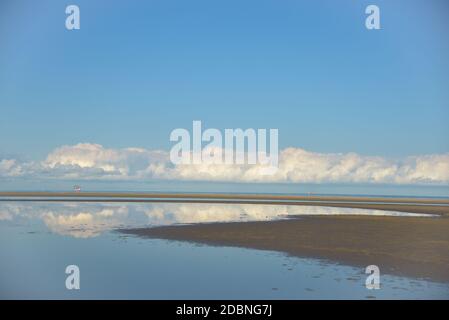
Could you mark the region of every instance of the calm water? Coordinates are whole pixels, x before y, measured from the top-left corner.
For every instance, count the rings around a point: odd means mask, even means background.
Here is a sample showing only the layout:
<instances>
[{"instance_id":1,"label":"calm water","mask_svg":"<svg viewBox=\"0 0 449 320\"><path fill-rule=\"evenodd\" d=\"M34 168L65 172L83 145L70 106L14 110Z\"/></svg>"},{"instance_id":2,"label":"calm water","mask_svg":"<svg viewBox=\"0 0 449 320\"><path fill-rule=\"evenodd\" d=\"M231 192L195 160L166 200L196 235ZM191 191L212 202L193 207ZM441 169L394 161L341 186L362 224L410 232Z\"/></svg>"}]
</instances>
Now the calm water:
<instances>
[{"instance_id":1,"label":"calm water","mask_svg":"<svg viewBox=\"0 0 449 320\"><path fill-rule=\"evenodd\" d=\"M159 204L46 203L26 202L0 202L0 298L54 298L59 299L74 298L197 299L318 299L353 298L357 299L398 298L449 299L449 284L385 275L381 275L381 290L366 290L364 270L313 259L292 258L280 253L237 248L203 246L182 242L144 239L122 235L114 230L120 228L221 221L238 221L283 219L290 214L387 214L381 211L337 208L251 205ZM81 274L81 290L67 290L65 286L65 267L73 264L79 266ZM393 212L388 214L405 215Z\"/></svg>"}]
</instances>

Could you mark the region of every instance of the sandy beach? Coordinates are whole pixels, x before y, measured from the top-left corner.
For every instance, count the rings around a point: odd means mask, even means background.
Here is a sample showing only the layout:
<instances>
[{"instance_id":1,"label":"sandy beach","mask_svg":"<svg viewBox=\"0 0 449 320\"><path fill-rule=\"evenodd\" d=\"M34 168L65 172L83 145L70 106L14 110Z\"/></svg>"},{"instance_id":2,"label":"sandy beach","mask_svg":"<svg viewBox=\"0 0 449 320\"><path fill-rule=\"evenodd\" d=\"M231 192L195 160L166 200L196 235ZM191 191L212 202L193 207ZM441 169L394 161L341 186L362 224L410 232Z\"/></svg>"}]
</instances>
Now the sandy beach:
<instances>
[{"instance_id":1,"label":"sandy beach","mask_svg":"<svg viewBox=\"0 0 449 320\"><path fill-rule=\"evenodd\" d=\"M155 203L160 202L165 203L208 203L253 204L319 206L382 210L404 212L441 215L449 216L449 199L443 198L422 198L400 197L371 197L363 196L359 197L349 196L280 195L274 194L226 194L204 193L141 193L85 192L0 192L0 201L39 201L50 202L69 201L92 202L144 202Z\"/></svg>"},{"instance_id":2,"label":"sandy beach","mask_svg":"<svg viewBox=\"0 0 449 320\"><path fill-rule=\"evenodd\" d=\"M363 267L373 264L378 265L383 273L427 279L449 283L449 218L366 216L308 216L278 221L217 223L171 226L122 230L120 232L143 237L194 242L209 245L242 247L283 252L293 256L317 258L352 266Z\"/></svg>"}]
</instances>

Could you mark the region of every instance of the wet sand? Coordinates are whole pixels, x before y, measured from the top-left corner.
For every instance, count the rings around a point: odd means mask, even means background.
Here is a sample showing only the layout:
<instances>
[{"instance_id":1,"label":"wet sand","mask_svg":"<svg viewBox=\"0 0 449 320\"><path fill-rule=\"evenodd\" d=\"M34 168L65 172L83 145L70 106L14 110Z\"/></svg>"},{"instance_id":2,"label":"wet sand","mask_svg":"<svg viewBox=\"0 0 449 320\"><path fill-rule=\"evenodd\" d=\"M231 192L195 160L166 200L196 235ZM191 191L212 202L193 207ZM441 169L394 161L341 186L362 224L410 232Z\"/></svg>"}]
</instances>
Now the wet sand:
<instances>
[{"instance_id":1,"label":"wet sand","mask_svg":"<svg viewBox=\"0 0 449 320\"><path fill-rule=\"evenodd\" d=\"M295 195L261 194L226 194L204 193L132 193L98 192L0 192L0 201L33 201L56 202L62 201L95 202L144 202L155 203L159 202L174 203L182 203L253 204L319 206L383 210L416 213L444 215L449 217L449 199L443 198L377 197L331 196Z\"/></svg>"},{"instance_id":2,"label":"wet sand","mask_svg":"<svg viewBox=\"0 0 449 320\"><path fill-rule=\"evenodd\" d=\"M283 220L263 222L240 222L185 225L119 230L120 232L147 238L152 238L185 241L218 246L232 246L283 252L293 256L316 258L363 268L372 264L378 265L382 273L420 278L449 283L449 217L399 217L377 216L307 216Z\"/></svg>"}]
</instances>

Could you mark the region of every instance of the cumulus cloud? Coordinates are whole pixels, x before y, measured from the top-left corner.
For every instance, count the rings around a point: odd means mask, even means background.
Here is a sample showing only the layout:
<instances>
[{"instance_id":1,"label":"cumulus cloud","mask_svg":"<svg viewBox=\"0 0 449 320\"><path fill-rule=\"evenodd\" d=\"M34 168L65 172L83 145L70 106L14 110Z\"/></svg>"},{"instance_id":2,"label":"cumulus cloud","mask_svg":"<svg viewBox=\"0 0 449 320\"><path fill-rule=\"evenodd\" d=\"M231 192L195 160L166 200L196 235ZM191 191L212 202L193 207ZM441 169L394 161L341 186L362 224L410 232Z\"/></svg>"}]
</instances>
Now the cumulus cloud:
<instances>
[{"instance_id":1,"label":"cumulus cloud","mask_svg":"<svg viewBox=\"0 0 449 320\"><path fill-rule=\"evenodd\" d=\"M449 184L449 153L407 157L399 160L388 159L383 157L365 156L354 153L317 153L298 148L289 148L279 151L279 168L272 174L264 174L265 165L216 164L211 161L200 164L171 164L168 152L138 148L109 149L97 144L82 143L74 145L63 146L52 151L43 162L23 162L13 159L0 159L0 177L28 177L70 179L96 179L141 180L155 179L170 180L253 182L287 182L304 183L313 182L379 183L418 184Z\"/></svg>"},{"instance_id":2,"label":"cumulus cloud","mask_svg":"<svg viewBox=\"0 0 449 320\"><path fill-rule=\"evenodd\" d=\"M170 179L255 182L293 182L300 183L333 182L376 183L399 183L403 184L426 183L449 183L449 154L417 156L395 161L380 157L364 156L353 153L335 153L331 154L311 152L300 148L288 148L281 151L279 155L279 169L271 175L262 174L263 165L218 165L214 164L186 165L178 165L174 167L158 171L159 177Z\"/></svg>"},{"instance_id":3,"label":"cumulus cloud","mask_svg":"<svg viewBox=\"0 0 449 320\"><path fill-rule=\"evenodd\" d=\"M14 159L0 159L0 177L3 176L11 176L9 177L16 176L20 176L22 173L22 168L18 162Z\"/></svg>"},{"instance_id":4,"label":"cumulus cloud","mask_svg":"<svg viewBox=\"0 0 449 320\"><path fill-rule=\"evenodd\" d=\"M144 170L151 164L156 164L161 161L166 162L167 160L165 152L157 151L151 151L140 148L108 149L98 144L81 143L73 146L63 146L55 150L48 155L46 160L40 166L59 172L59 175L76 178L85 177L100 177L129 178L136 177L140 171Z\"/></svg>"}]
</instances>

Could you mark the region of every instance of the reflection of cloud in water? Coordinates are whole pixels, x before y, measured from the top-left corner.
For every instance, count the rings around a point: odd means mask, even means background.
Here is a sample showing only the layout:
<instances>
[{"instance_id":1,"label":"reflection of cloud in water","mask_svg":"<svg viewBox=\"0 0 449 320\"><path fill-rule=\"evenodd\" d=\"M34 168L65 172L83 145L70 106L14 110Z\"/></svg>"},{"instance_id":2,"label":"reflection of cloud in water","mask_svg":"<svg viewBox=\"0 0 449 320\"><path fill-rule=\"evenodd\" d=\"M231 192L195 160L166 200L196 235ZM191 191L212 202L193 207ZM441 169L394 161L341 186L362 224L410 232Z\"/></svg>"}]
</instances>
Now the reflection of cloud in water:
<instances>
[{"instance_id":1,"label":"reflection of cloud in water","mask_svg":"<svg viewBox=\"0 0 449 320\"><path fill-rule=\"evenodd\" d=\"M118 228L137 227L178 224L243 221L262 221L280 219L290 215L347 215L430 216L418 214L362 209L324 207L312 206L302 206L246 204L208 204L142 203L125 204L109 203L38 203L2 202L0 206L0 221L17 221L35 219L43 221L51 231L60 234L80 238L94 237L106 231L113 230Z\"/></svg>"},{"instance_id":2,"label":"reflection of cloud in water","mask_svg":"<svg viewBox=\"0 0 449 320\"><path fill-rule=\"evenodd\" d=\"M163 225L179 223L197 223L220 222L243 221L260 221L284 218L289 216L304 215L359 215L392 216L430 216L426 214L407 213L379 210L329 207L311 206L272 205L250 204L182 204L165 203L139 208L139 210L143 210L148 217L151 224L158 225Z\"/></svg>"},{"instance_id":3,"label":"reflection of cloud in water","mask_svg":"<svg viewBox=\"0 0 449 320\"><path fill-rule=\"evenodd\" d=\"M0 211L0 221L3 220L12 220L13 217L11 213L6 211Z\"/></svg>"},{"instance_id":4,"label":"reflection of cloud in water","mask_svg":"<svg viewBox=\"0 0 449 320\"><path fill-rule=\"evenodd\" d=\"M28 219L41 220L53 232L78 238L85 238L97 236L103 232L118 228L125 225L128 220L128 209L127 205L110 205L79 203L0 203L0 221L4 217L11 217L7 220L14 220L18 222Z\"/></svg>"},{"instance_id":5,"label":"reflection of cloud in water","mask_svg":"<svg viewBox=\"0 0 449 320\"><path fill-rule=\"evenodd\" d=\"M105 231L116 228L121 225L127 220L128 210L126 207L114 207L112 208L104 208L98 211L92 210L89 212L81 212L73 214L64 214L59 211L56 213L52 211L44 214L42 218L46 225L54 232L64 235L68 235L79 238L95 237Z\"/></svg>"},{"instance_id":6,"label":"reflection of cloud in water","mask_svg":"<svg viewBox=\"0 0 449 320\"><path fill-rule=\"evenodd\" d=\"M278 219L288 214L286 206L261 205L219 204L180 204L164 203L141 208L145 213L149 219L150 223L154 225L163 225L181 223L181 224L190 223L200 223L217 222L269 220Z\"/></svg>"}]
</instances>

